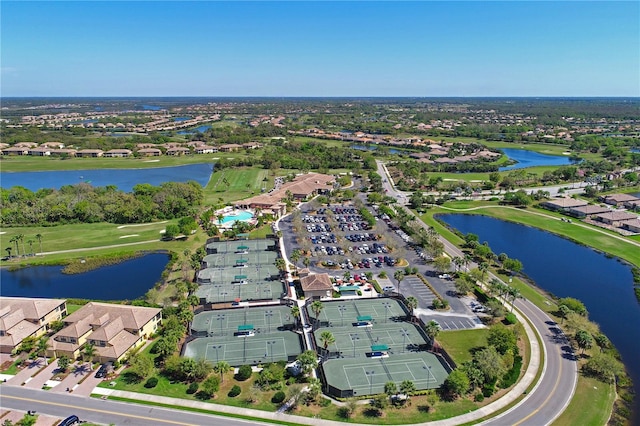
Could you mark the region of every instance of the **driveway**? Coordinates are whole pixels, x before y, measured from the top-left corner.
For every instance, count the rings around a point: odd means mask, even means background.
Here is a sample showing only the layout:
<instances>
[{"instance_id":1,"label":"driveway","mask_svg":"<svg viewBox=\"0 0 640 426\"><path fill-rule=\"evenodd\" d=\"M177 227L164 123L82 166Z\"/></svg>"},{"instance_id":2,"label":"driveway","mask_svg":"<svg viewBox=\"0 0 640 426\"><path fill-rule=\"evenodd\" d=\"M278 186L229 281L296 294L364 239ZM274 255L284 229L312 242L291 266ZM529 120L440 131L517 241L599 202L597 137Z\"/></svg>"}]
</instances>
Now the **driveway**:
<instances>
[{"instance_id":1,"label":"driveway","mask_svg":"<svg viewBox=\"0 0 640 426\"><path fill-rule=\"evenodd\" d=\"M84 380L76 386L72 393L74 395L86 396L90 396L96 386L97 387L104 379L102 378L96 378L95 374L97 370L89 372L91 373L85 376Z\"/></svg>"},{"instance_id":2,"label":"driveway","mask_svg":"<svg viewBox=\"0 0 640 426\"><path fill-rule=\"evenodd\" d=\"M89 375L94 374L90 363L77 363L70 367L71 371L62 381L59 385L50 390L53 392L67 392L67 389L73 390L74 388L81 380Z\"/></svg>"},{"instance_id":3,"label":"driveway","mask_svg":"<svg viewBox=\"0 0 640 426\"><path fill-rule=\"evenodd\" d=\"M21 370L13 377L7 380L7 384L20 386L33 376L39 373L39 371L45 367L45 362L44 358L39 358L33 361L27 360L25 363L26 367Z\"/></svg>"},{"instance_id":4,"label":"driveway","mask_svg":"<svg viewBox=\"0 0 640 426\"><path fill-rule=\"evenodd\" d=\"M58 359L52 361L49 365L42 370L34 377L25 384L24 387L32 389L42 389L46 382L51 379L54 374L54 370L58 368ZM21 383L17 383L14 385L20 386Z\"/></svg>"}]
</instances>

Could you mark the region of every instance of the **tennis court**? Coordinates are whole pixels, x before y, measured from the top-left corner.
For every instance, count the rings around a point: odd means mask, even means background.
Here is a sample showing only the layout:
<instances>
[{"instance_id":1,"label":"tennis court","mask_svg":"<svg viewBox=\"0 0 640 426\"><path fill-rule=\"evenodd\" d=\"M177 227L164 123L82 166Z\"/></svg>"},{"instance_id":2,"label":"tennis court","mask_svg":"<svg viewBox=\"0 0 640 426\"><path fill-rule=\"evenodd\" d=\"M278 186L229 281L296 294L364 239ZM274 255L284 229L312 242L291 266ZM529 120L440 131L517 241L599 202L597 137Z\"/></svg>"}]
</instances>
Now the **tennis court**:
<instances>
[{"instance_id":1,"label":"tennis court","mask_svg":"<svg viewBox=\"0 0 640 426\"><path fill-rule=\"evenodd\" d=\"M351 324L345 325L345 327L323 327L314 332L315 339L318 347L324 347L320 338L323 331L330 331L336 341L327 347L330 357L351 358L365 358L369 357L375 346L387 346L384 350L389 356L414 351L423 350L427 344L427 340L416 325L408 323L399 323L379 324L375 323L370 327L356 327Z\"/></svg>"},{"instance_id":2,"label":"tennis court","mask_svg":"<svg viewBox=\"0 0 640 426\"><path fill-rule=\"evenodd\" d=\"M303 350L302 336L291 331L277 331L270 333L261 331L252 336L244 337L237 337L230 335L219 337L204 337L195 339L185 345L184 356L196 359L204 359L214 364L221 360L227 361L232 367L246 364L253 365L264 363L282 361L293 361Z\"/></svg>"},{"instance_id":3,"label":"tennis court","mask_svg":"<svg viewBox=\"0 0 640 426\"><path fill-rule=\"evenodd\" d=\"M185 345L184 355L197 359L205 359L213 363L223 360L234 366L246 364L256 364L283 360L288 361L294 360L303 350L302 336L291 331L294 320L289 307L279 306L219 310L202 312L194 316L192 327L194 334L202 336L190 342Z\"/></svg>"},{"instance_id":4,"label":"tennis court","mask_svg":"<svg viewBox=\"0 0 640 426\"><path fill-rule=\"evenodd\" d=\"M248 251L249 253L254 252L259 252L268 250L273 251L276 243L271 239L257 239L255 240L240 240L208 243L205 247L207 254L214 254L243 252Z\"/></svg>"},{"instance_id":5,"label":"tennis court","mask_svg":"<svg viewBox=\"0 0 640 426\"><path fill-rule=\"evenodd\" d=\"M251 251L244 253L227 253L209 254L203 258L203 265L207 268L220 268L235 267L242 263L246 263L249 267L259 265L273 265L277 257L277 253L273 251Z\"/></svg>"},{"instance_id":6,"label":"tennis court","mask_svg":"<svg viewBox=\"0 0 640 426\"><path fill-rule=\"evenodd\" d=\"M224 309L212 311L206 311L196 314L193 319L191 328L193 332L200 335L217 336L233 336L234 332L238 331L238 327L244 325L252 325L257 332L271 333L285 326L292 327L295 320L291 314L291 308L280 305L273 306L249 307L233 309Z\"/></svg>"},{"instance_id":7,"label":"tennis court","mask_svg":"<svg viewBox=\"0 0 640 426\"><path fill-rule=\"evenodd\" d=\"M344 397L379 394L384 392L384 385L388 382L395 382L399 387L402 381L408 380L412 381L418 390L433 389L440 387L448 376L449 372L439 357L429 352L419 352L415 353L399 354L389 358L370 359L365 363L358 359L344 358L328 360L323 365L323 369L330 393L336 396Z\"/></svg>"},{"instance_id":8,"label":"tennis court","mask_svg":"<svg viewBox=\"0 0 640 426\"><path fill-rule=\"evenodd\" d=\"M363 317L370 316L375 324L390 323L406 317L407 313L404 307L399 301L388 298L382 298L378 299L370 299L362 300L322 302L323 308L320 314L320 324L323 326L341 326L350 325L359 317ZM315 322L315 314L308 304L307 309L310 318Z\"/></svg>"},{"instance_id":9,"label":"tennis court","mask_svg":"<svg viewBox=\"0 0 640 426\"><path fill-rule=\"evenodd\" d=\"M280 298L285 289L284 284L279 281L264 281L259 283L249 282L246 284L226 284L202 285L196 290L195 295L200 299L201 303L209 304L220 303L225 303L237 301L268 300L276 300Z\"/></svg>"},{"instance_id":10,"label":"tennis court","mask_svg":"<svg viewBox=\"0 0 640 426\"><path fill-rule=\"evenodd\" d=\"M246 262L242 262L231 266L220 268L207 268L199 271L197 277L197 282L202 285L209 284L230 284L235 281L237 276L244 275L249 282L254 281L261 281L279 279L280 273L274 264L250 264Z\"/></svg>"}]
</instances>

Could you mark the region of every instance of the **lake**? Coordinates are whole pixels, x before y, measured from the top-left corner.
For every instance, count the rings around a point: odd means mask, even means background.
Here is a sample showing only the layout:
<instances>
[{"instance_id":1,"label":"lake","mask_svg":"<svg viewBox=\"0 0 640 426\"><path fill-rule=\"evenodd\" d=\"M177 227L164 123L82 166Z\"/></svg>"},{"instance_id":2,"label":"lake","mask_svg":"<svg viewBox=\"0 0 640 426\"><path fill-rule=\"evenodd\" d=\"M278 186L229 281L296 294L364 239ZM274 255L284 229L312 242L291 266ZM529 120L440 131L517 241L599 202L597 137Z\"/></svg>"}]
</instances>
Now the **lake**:
<instances>
[{"instance_id":1,"label":"lake","mask_svg":"<svg viewBox=\"0 0 640 426\"><path fill-rule=\"evenodd\" d=\"M113 265L107 266L81 274L65 274L61 272L63 266L40 266L28 267L12 271L5 268L0 268L0 281L2 285L0 289L0 295L16 297L76 298L99 300L132 300L141 297L159 281L169 258L168 254L154 253Z\"/></svg>"},{"instance_id":2,"label":"lake","mask_svg":"<svg viewBox=\"0 0 640 426\"><path fill-rule=\"evenodd\" d=\"M165 182L185 182L191 180L198 182L203 188L207 184L212 173L213 165L204 163L170 167L135 169L102 169L58 171L24 172L0 172L0 182L3 189L18 185L23 186L33 191L43 188L53 188L58 189L62 186L86 182L94 186L116 185L121 191L130 192L135 184L146 183L157 186Z\"/></svg>"},{"instance_id":3,"label":"lake","mask_svg":"<svg viewBox=\"0 0 640 426\"><path fill-rule=\"evenodd\" d=\"M504 171L539 166L556 166L569 165L573 163L568 156L559 156L543 154L527 150L517 149L499 148L509 158L518 162L518 163L512 165L498 168L500 171Z\"/></svg>"},{"instance_id":4,"label":"lake","mask_svg":"<svg viewBox=\"0 0 640 426\"><path fill-rule=\"evenodd\" d=\"M448 225L466 234L473 233L479 236L480 242L487 241L495 254L506 253L509 257L518 259L524 264L523 272L527 275L541 288L559 297L572 297L582 300L589 312L589 317L596 322L622 355L626 367L634 383L636 397L634 410L637 416L639 409L637 396L640 396L640 366L637 361L640 350L640 307L633 290L633 279L630 266L595 251L550 233L538 229L485 216L456 214L438 215Z\"/></svg>"}]
</instances>

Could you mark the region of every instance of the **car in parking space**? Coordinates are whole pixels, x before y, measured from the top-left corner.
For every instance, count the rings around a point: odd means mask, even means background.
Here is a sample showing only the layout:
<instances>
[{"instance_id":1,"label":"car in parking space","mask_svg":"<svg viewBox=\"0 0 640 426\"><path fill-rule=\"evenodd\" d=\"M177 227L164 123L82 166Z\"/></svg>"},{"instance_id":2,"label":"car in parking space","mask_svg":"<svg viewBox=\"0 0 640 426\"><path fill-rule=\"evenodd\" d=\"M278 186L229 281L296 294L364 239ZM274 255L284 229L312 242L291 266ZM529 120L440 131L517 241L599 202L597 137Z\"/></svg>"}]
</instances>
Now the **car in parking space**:
<instances>
[{"instance_id":1,"label":"car in parking space","mask_svg":"<svg viewBox=\"0 0 640 426\"><path fill-rule=\"evenodd\" d=\"M57 425L60 426L71 426L80 423L80 421L79 417L75 415L71 415L63 420Z\"/></svg>"},{"instance_id":2,"label":"car in parking space","mask_svg":"<svg viewBox=\"0 0 640 426\"><path fill-rule=\"evenodd\" d=\"M108 372L108 365L106 364L102 364L95 374L95 378L105 378Z\"/></svg>"},{"instance_id":3,"label":"car in parking space","mask_svg":"<svg viewBox=\"0 0 640 426\"><path fill-rule=\"evenodd\" d=\"M395 287L393 286L384 286L382 289L384 293L388 293L395 292Z\"/></svg>"}]
</instances>

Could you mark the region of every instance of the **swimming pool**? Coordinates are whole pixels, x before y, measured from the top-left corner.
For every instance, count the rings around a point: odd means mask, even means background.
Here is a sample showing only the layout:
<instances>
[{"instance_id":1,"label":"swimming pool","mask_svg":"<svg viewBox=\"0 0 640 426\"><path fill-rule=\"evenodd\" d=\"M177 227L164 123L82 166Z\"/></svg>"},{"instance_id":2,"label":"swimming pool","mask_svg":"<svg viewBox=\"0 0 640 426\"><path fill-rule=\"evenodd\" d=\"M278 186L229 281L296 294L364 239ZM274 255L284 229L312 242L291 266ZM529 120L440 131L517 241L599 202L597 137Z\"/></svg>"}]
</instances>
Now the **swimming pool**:
<instances>
[{"instance_id":1,"label":"swimming pool","mask_svg":"<svg viewBox=\"0 0 640 426\"><path fill-rule=\"evenodd\" d=\"M220 224L224 226L232 226L235 221L248 221L252 219L254 215L249 211L244 210L236 212L224 214L224 216L221 221Z\"/></svg>"}]
</instances>

